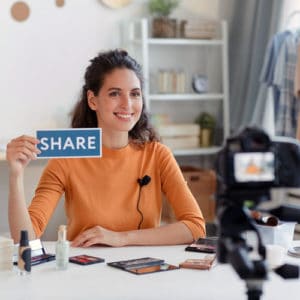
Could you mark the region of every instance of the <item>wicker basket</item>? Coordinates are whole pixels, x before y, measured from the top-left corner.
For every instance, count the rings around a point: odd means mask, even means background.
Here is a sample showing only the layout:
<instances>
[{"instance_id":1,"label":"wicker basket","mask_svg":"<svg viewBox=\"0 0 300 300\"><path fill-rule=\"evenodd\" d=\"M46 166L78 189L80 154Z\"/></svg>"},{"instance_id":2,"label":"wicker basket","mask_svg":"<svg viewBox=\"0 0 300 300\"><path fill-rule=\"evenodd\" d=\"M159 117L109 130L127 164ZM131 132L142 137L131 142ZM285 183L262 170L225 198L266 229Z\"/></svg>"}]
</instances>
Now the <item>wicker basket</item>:
<instances>
[{"instance_id":1,"label":"wicker basket","mask_svg":"<svg viewBox=\"0 0 300 300\"><path fill-rule=\"evenodd\" d=\"M212 39L216 38L217 32L217 22L215 21L208 20L190 19L192 20L187 20L181 21L180 26L181 37L185 38L198 39Z\"/></svg>"},{"instance_id":2,"label":"wicker basket","mask_svg":"<svg viewBox=\"0 0 300 300\"><path fill-rule=\"evenodd\" d=\"M156 38L175 38L176 36L176 26L177 22L176 19L172 19L165 17L162 17L158 18L154 18L152 22L152 36Z\"/></svg>"}]
</instances>

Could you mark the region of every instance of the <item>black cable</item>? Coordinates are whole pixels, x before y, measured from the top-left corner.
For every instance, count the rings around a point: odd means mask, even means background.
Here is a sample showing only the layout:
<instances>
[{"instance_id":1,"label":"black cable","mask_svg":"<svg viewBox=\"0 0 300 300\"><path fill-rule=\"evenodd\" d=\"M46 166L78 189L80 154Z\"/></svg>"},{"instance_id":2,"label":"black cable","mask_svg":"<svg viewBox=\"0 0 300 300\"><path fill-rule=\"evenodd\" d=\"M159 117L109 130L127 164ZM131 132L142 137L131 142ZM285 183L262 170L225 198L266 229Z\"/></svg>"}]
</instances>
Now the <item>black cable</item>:
<instances>
[{"instance_id":1,"label":"black cable","mask_svg":"<svg viewBox=\"0 0 300 300\"><path fill-rule=\"evenodd\" d=\"M141 190L143 186L147 185L151 181L151 177L147 175L146 175L141 178L138 178L137 182L138 182L140 188L139 189L139 193L137 203L137 207L136 207L138 212L141 216L141 220L138 226L138 229L140 229L144 218L143 215L143 214L139 207L140 200L141 194Z\"/></svg>"},{"instance_id":2,"label":"black cable","mask_svg":"<svg viewBox=\"0 0 300 300\"><path fill-rule=\"evenodd\" d=\"M138 228L139 230L141 227L141 223L142 225L143 219L144 219L143 214L139 207L141 192L142 187L140 184L139 188L139 192L137 204L137 210L141 217L141 219L139 223Z\"/></svg>"}]
</instances>

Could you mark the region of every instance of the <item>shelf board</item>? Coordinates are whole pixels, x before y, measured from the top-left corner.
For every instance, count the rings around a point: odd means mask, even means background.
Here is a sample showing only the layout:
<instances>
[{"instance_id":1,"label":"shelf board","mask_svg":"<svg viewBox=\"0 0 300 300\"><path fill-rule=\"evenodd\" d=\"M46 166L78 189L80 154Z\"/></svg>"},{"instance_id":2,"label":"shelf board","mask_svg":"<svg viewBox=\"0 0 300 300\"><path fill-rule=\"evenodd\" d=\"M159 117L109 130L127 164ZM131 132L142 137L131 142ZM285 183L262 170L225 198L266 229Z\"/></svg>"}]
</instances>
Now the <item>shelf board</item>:
<instances>
[{"instance_id":1,"label":"shelf board","mask_svg":"<svg viewBox=\"0 0 300 300\"><path fill-rule=\"evenodd\" d=\"M149 96L149 100L154 101L173 101L192 100L198 101L213 100L221 100L225 97L224 96L223 94L214 94L209 93L205 94L150 94Z\"/></svg>"},{"instance_id":2,"label":"shelf board","mask_svg":"<svg viewBox=\"0 0 300 300\"><path fill-rule=\"evenodd\" d=\"M182 149L172 150L174 156L182 156L201 155L212 155L217 153L223 148L220 146L216 146L212 147L204 148L186 149Z\"/></svg>"},{"instance_id":3,"label":"shelf board","mask_svg":"<svg viewBox=\"0 0 300 300\"><path fill-rule=\"evenodd\" d=\"M194 39L190 39L170 38L150 38L145 41L150 45L170 45L189 46L189 45L196 46L205 46L220 45L224 44L222 40L216 40ZM133 39L132 42L139 44L143 42L139 39Z\"/></svg>"}]
</instances>

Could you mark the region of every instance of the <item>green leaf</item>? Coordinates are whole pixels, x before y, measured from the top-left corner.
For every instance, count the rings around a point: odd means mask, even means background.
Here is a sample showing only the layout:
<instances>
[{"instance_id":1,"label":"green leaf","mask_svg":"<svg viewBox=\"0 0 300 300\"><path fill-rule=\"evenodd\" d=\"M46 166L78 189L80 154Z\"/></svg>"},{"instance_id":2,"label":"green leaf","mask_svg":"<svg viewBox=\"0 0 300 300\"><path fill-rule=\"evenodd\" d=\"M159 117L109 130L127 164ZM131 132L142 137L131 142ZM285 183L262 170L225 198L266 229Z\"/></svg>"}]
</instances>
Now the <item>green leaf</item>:
<instances>
[{"instance_id":1,"label":"green leaf","mask_svg":"<svg viewBox=\"0 0 300 300\"><path fill-rule=\"evenodd\" d=\"M150 0L149 3L149 10L151 14L158 16L166 16L170 15L173 10L178 6L179 2L179 0Z\"/></svg>"}]
</instances>

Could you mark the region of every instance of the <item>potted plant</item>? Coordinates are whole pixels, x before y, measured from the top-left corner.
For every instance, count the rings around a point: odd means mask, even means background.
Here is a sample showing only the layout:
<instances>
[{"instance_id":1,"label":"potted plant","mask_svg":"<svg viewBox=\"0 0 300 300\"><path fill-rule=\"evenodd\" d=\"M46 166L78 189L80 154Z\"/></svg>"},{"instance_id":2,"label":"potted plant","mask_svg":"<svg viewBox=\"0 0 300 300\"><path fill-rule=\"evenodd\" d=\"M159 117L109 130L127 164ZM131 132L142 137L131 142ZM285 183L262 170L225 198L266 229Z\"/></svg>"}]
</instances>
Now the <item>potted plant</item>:
<instances>
[{"instance_id":1,"label":"potted plant","mask_svg":"<svg viewBox=\"0 0 300 300\"><path fill-rule=\"evenodd\" d=\"M150 13L154 16L152 23L152 33L153 37L164 38L172 38L176 37L176 19L169 18L169 16L172 12L179 4L179 0L149 0L149 9Z\"/></svg>"},{"instance_id":2,"label":"potted plant","mask_svg":"<svg viewBox=\"0 0 300 300\"><path fill-rule=\"evenodd\" d=\"M200 145L203 147L207 147L212 146L213 142L213 135L216 123L215 118L211 115L209 113L203 112L196 118L195 122L199 124L200 128Z\"/></svg>"}]
</instances>

